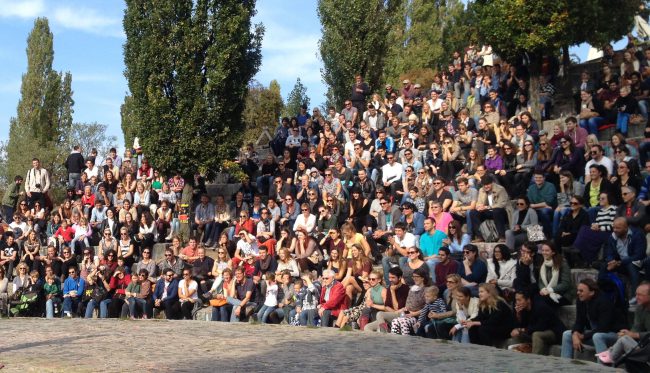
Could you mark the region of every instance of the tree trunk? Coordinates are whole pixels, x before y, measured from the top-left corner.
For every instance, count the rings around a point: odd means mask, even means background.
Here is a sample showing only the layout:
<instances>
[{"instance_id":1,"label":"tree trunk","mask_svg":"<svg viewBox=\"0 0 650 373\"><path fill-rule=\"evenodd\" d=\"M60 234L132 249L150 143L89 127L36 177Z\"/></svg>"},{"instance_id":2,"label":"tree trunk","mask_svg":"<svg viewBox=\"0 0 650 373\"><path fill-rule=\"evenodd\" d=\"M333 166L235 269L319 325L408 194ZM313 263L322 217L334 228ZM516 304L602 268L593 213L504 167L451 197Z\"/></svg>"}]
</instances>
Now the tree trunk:
<instances>
[{"instance_id":1,"label":"tree trunk","mask_svg":"<svg viewBox=\"0 0 650 373\"><path fill-rule=\"evenodd\" d=\"M539 89L540 87L539 82L541 71L541 61L539 56L535 56L530 60L529 71L530 76L529 91L529 99L530 105L532 109L531 114L534 120L536 120L539 125L540 130L543 128L542 123L541 115Z\"/></svg>"}]
</instances>

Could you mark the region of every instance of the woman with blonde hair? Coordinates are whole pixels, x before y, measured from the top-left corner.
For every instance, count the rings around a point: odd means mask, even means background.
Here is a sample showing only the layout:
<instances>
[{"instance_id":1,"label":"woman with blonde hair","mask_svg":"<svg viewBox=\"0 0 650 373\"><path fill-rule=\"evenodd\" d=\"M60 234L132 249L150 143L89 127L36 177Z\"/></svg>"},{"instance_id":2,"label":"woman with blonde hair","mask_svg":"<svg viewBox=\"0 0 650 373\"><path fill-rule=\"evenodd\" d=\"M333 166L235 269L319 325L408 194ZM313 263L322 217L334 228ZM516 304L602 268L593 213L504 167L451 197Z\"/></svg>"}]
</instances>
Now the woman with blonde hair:
<instances>
[{"instance_id":1,"label":"woman with blonde hair","mask_svg":"<svg viewBox=\"0 0 650 373\"><path fill-rule=\"evenodd\" d=\"M460 147L452 136L444 136L440 149L441 148L443 162L438 174L447 180L452 180L458 171L460 171L463 167L463 162L464 157Z\"/></svg>"},{"instance_id":2,"label":"woman with blonde hair","mask_svg":"<svg viewBox=\"0 0 650 373\"><path fill-rule=\"evenodd\" d=\"M469 329L470 342L474 344L479 344L489 346L495 346L509 337L511 332L514 327L514 317L512 311L504 299L499 296L495 285L483 283L479 285L478 304L478 314L473 318L464 323L465 328Z\"/></svg>"}]
</instances>

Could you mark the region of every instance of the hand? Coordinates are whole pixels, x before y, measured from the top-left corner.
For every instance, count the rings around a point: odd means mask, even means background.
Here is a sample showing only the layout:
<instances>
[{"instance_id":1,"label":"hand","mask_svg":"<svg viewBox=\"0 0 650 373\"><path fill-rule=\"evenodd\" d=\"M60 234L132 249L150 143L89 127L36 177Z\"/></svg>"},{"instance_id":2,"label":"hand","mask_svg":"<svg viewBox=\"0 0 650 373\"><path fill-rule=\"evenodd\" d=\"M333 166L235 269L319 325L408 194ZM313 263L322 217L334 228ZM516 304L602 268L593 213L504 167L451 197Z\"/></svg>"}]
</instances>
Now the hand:
<instances>
[{"instance_id":1,"label":"hand","mask_svg":"<svg viewBox=\"0 0 650 373\"><path fill-rule=\"evenodd\" d=\"M237 306L239 307L236 307L235 311L234 311L236 316L239 317L241 312L241 306Z\"/></svg>"},{"instance_id":2,"label":"hand","mask_svg":"<svg viewBox=\"0 0 650 373\"><path fill-rule=\"evenodd\" d=\"M609 272L617 267L618 267L618 262L616 260L612 260L607 263L607 268Z\"/></svg>"},{"instance_id":3,"label":"hand","mask_svg":"<svg viewBox=\"0 0 650 373\"><path fill-rule=\"evenodd\" d=\"M574 349L581 352L582 350L582 340L583 336L582 334L578 332L574 332L572 335L572 341L573 349Z\"/></svg>"},{"instance_id":4,"label":"hand","mask_svg":"<svg viewBox=\"0 0 650 373\"><path fill-rule=\"evenodd\" d=\"M597 223L593 223L591 226L591 230L596 231L600 230L599 229L599 225Z\"/></svg>"},{"instance_id":5,"label":"hand","mask_svg":"<svg viewBox=\"0 0 650 373\"><path fill-rule=\"evenodd\" d=\"M546 289L541 289L540 291L540 295L544 296L548 296L550 294L548 290Z\"/></svg>"},{"instance_id":6,"label":"hand","mask_svg":"<svg viewBox=\"0 0 650 373\"><path fill-rule=\"evenodd\" d=\"M511 334L511 337L515 338L519 336L520 335L519 328L518 330L517 328L512 330L510 336Z\"/></svg>"}]
</instances>

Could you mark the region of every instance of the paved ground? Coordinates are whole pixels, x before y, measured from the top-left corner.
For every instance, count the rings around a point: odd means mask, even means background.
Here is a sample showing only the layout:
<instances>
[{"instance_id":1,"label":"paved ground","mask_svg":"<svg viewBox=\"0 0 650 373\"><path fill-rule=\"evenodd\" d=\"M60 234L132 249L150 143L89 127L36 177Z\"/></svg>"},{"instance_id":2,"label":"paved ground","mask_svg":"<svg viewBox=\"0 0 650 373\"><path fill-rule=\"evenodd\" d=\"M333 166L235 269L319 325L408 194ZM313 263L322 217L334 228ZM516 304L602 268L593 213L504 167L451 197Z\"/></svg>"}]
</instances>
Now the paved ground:
<instances>
[{"instance_id":1,"label":"paved ground","mask_svg":"<svg viewBox=\"0 0 650 373\"><path fill-rule=\"evenodd\" d=\"M194 372L210 371L321 372L329 371L346 372L403 372L547 372L564 370L568 372L603 372L612 370L589 363L568 361L550 357L542 357L477 346L442 342L413 337L347 332L274 325L230 324L213 322L152 320L148 321L84 320L2 319L0 323L0 360L6 367L1 372L115 372L124 371L147 372L153 371Z\"/></svg>"}]
</instances>

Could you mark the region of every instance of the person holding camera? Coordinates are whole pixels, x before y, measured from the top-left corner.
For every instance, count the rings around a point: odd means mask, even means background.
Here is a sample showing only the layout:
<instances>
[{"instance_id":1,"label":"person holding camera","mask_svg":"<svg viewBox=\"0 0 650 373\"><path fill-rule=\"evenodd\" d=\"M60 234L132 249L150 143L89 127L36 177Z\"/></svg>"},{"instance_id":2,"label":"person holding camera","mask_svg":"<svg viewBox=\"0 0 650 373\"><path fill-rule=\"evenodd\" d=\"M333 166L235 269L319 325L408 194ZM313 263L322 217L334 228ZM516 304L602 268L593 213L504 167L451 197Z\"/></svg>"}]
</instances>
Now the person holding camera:
<instances>
[{"instance_id":1,"label":"person holding camera","mask_svg":"<svg viewBox=\"0 0 650 373\"><path fill-rule=\"evenodd\" d=\"M41 206L45 206L45 196L49 190L50 186L50 176L48 171L41 167L39 158L33 158L32 163L32 167L28 172L25 180L25 193L27 197L27 203L31 209L36 201L40 202Z\"/></svg>"}]
</instances>

